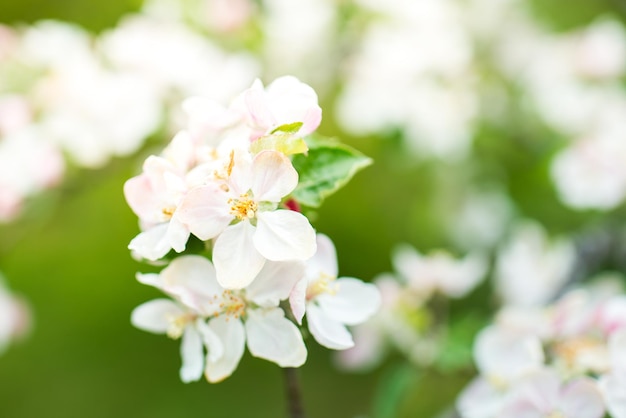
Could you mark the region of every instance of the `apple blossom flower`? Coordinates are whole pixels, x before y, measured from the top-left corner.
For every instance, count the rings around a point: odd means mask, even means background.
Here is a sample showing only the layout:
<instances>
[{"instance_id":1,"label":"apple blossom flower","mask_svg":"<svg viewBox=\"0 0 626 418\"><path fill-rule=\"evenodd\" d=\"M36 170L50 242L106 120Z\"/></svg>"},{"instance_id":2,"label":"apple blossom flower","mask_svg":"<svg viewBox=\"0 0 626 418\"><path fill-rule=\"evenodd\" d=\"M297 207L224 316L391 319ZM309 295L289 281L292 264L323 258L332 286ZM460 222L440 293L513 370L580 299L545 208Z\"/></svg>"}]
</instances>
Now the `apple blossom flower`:
<instances>
[{"instance_id":1,"label":"apple blossom flower","mask_svg":"<svg viewBox=\"0 0 626 418\"><path fill-rule=\"evenodd\" d=\"M190 233L188 228L180 221L178 207L189 187L186 176L195 162L195 149L190 137L185 131L181 131L164 151L162 156L151 156L144 162L143 173L126 181L124 185L124 195L130 207L138 216L145 229L131 241L128 247L142 257L153 261L163 257L172 249L178 252L184 251Z\"/></svg>"},{"instance_id":2,"label":"apple blossom flower","mask_svg":"<svg viewBox=\"0 0 626 418\"><path fill-rule=\"evenodd\" d=\"M503 245L498 254L495 273L497 289L505 304L528 306L545 304L552 298L564 287L575 262L575 250L572 244L565 239L549 241L543 228L538 224L527 221L517 226L508 242Z\"/></svg>"},{"instance_id":3,"label":"apple blossom flower","mask_svg":"<svg viewBox=\"0 0 626 418\"><path fill-rule=\"evenodd\" d=\"M300 280L292 292L289 299L292 310L297 321L301 323L303 317L306 312L309 330L317 342L326 347L337 350L343 350L354 346L354 342L350 333L345 325L356 325L364 322L379 309L381 301L378 289L372 284L364 283L358 279L349 277L338 277L336 250L332 242L326 235L317 234L317 253L308 261L305 277Z\"/></svg>"},{"instance_id":4,"label":"apple blossom flower","mask_svg":"<svg viewBox=\"0 0 626 418\"><path fill-rule=\"evenodd\" d=\"M307 353L300 333L296 326L284 316L284 312L279 306L280 301L288 298L290 291L303 274L304 267L301 262L267 262L252 284L240 291L224 289L217 281L215 269L210 261L200 256L183 256L177 258L159 274L138 275L140 282L158 287L177 301L160 300L149 302L137 308L133 314L133 323L140 328L155 332L167 333L175 338L183 334L183 369L188 370L190 380L197 380L202 373L197 370L203 370L208 382L218 382L229 376L237 368L246 344L252 355L272 361L283 367L299 367L305 362ZM203 343L209 351L205 360L202 356Z\"/></svg>"},{"instance_id":5,"label":"apple blossom flower","mask_svg":"<svg viewBox=\"0 0 626 418\"><path fill-rule=\"evenodd\" d=\"M257 79L252 86L235 99L232 105L233 109L241 114L252 131L249 140L254 140L272 131L279 126L301 121L302 125L296 133L302 136L312 133L321 123L322 111L318 104L317 94L311 87L292 76L284 76L276 79L264 89L261 81Z\"/></svg>"},{"instance_id":6,"label":"apple blossom flower","mask_svg":"<svg viewBox=\"0 0 626 418\"><path fill-rule=\"evenodd\" d=\"M398 273L406 282L410 288L427 300L434 292L440 292L448 297L461 298L473 289L485 275L487 267L485 258L477 253L467 255L464 259L456 261L449 253L441 251L432 253L426 256L422 255L409 245L405 244L397 247L393 255L393 264Z\"/></svg>"},{"instance_id":7,"label":"apple blossom flower","mask_svg":"<svg viewBox=\"0 0 626 418\"><path fill-rule=\"evenodd\" d=\"M601 376L598 384L607 406L607 408L613 418L622 418L626 417L626 395L623 390L626 383L626 328L623 328L611 334L608 341L608 345L611 367L611 372Z\"/></svg>"},{"instance_id":8,"label":"apple blossom flower","mask_svg":"<svg viewBox=\"0 0 626 418\"><path fill-rule=\"evenodd\" d=\"M565 383L555 371L550 369L543 369L528 376L516 386L506 404L500 412L501 416L536 418L560 417L569 418L600 418L604 416L605 409L603 400L594 380L586 377L577 378Z\"/></svg>"},{"instance_id":9,"label":"apple blossom flower","mask_svg":"<svg viewBox=\"0 0 626 418\"><path fill-rule=\"evenodd\" d=\"M276 151L267 150L259 153L250 161L245 155L239 158L232 157L227 173L228 177L222 182L216 181L190 189L179 206L180 218L194 235L203 240L214 239L213 258L219 283L226 288L243 288L251 283L266 261L306 260L314 254L316 246L314 230L307 219L300 213L286 209L276 209L281 200L295 189L298 181L298 175L291 163L283 154Z\"/></svg>"}]
</instances>

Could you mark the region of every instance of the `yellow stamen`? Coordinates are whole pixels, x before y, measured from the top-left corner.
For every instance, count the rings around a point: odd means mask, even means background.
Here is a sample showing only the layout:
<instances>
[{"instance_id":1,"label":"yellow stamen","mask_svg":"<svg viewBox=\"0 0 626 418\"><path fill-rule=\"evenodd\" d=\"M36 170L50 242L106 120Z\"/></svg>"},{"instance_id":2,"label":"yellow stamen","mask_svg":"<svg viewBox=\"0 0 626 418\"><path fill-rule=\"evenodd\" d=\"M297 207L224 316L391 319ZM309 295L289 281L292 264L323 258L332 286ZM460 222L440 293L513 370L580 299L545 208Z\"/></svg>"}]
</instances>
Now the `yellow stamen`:
<instances>
[{"instance_id":1,"label":"yellow stamen","mask_svg":"<svg viewBox=\"0 0 626 418\"><path fill-rule=\"evenodd\" d=\"M239 220L250 219L254 218L258 207L257 203L253 200L246 194L242 194L239 199L229 199L227 203L231 205L230 209L230 213L239 219Z\"/></svg>"}]
</instances>

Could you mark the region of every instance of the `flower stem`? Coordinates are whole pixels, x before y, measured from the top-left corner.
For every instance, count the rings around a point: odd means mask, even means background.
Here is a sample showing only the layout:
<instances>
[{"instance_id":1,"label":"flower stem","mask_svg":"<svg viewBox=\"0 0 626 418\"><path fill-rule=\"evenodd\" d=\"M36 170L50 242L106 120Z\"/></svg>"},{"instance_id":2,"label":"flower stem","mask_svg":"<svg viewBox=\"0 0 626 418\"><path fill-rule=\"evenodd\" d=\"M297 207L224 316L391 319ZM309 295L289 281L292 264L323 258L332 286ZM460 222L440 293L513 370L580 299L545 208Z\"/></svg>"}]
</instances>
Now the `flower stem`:
<instances>
[{"instance_id":1,"label":"flower stem","mask_svg":"<svg viewBox=\"0 0 626 418\"><path fill-rule=\"evenodd\" d=\"M302 402L301 390L296 368L284 368L284 374L288 407L288 418L305 418L305 415Z\"/></svg>"}]
</instances>

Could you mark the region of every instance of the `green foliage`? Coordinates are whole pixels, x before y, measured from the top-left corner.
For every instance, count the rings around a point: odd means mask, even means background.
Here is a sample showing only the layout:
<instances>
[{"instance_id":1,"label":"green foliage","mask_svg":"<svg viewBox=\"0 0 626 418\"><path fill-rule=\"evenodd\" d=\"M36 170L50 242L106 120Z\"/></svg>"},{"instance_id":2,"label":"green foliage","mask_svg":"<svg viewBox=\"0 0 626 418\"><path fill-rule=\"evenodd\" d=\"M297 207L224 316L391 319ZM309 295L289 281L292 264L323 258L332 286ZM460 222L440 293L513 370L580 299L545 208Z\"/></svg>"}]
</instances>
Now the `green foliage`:
<instances>
[{"instance_id":1,"label":"green foliage","mask_svg":"<svg viewBox=\"0 0 626 418\"><path fill-rule=\"evenodd\" d=\"M294 136L302 126L302 121L283 125L276 128L268 135L262 137L253 142L250 147L250 151L255 154L256 154L264 150L275 150L281 152L286 155L301 154L307 152L308 148L305 140L298 136Z\"/></svg>"},{"instance_id":2,"label":"green foliage","mask_svg":"<svg viewBox=\"0 0 626 418\"><path fill-rule=\"evenodd\" d=\"M420 374L414 369L405 364L401 364L392 369L380 379L378 390L373 401L372 412L373 418L396 418L403 400L410 388L416 384L420 378Z\"/></svg>"},{"instance_id":3,"label":"green foliage","mask_svg":"<svg viewBox=\"0 0 626 418\"><path fill-rule=\"evenodd\" d=\"M335 140L312 137L307 139L309 150L307 155L296 155L293 160L293 164L298 172L300 177L298 186L293 193L294 198L303 205L316 208L320 206L323 200L344 186L357 172L371 164L372 160L358 151Z\"/></svg>"}]
</instances>

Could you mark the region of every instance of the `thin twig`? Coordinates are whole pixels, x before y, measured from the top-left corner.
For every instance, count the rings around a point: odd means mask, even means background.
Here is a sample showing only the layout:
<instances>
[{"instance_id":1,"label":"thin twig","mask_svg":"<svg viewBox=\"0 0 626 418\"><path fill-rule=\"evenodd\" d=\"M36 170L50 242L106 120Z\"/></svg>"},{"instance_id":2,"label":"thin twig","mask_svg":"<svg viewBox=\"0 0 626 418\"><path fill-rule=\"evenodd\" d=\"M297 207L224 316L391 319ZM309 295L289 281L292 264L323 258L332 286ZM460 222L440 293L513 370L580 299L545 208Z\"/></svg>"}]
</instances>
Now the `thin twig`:
<instances>
[{"instance_id":1,"label":"thin twig","mask_svg":"<svg viewBox=\"0 0 626 418\"><path fill-rule=\"evenodd\" d=\"M288 418L305 418L305 415L302 401L301 390L297 373L297 369L293 368L284 368L284 374L288 407Z\"/></svg>"}]
</instances>

